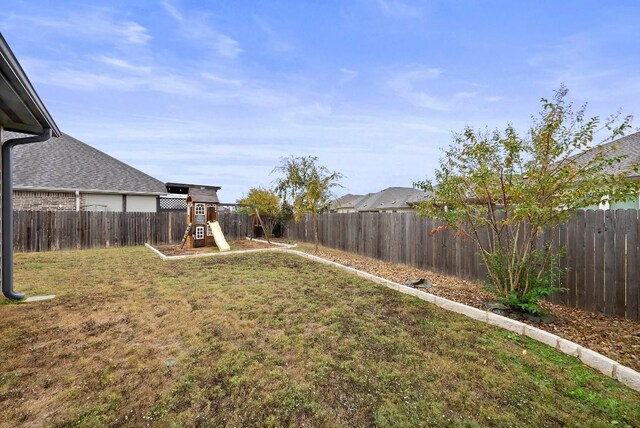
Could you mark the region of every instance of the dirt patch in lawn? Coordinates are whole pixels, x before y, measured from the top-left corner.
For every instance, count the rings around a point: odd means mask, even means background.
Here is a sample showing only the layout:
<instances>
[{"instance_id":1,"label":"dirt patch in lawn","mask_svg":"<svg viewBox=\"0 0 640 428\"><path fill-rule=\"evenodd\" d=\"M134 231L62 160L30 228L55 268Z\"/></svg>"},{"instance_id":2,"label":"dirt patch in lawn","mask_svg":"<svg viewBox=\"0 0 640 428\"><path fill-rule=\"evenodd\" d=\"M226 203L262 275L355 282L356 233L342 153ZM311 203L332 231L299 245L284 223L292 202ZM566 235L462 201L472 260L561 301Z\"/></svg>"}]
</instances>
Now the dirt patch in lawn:
<instances>
[{"instance_id":1,"label":"dirt patch in lawn","mask_svg":"<svg viewBox=\"0 0 640 428\"><path fill-rule=\"evenodd\" d=\"M551 312L557 318L555 322L546 324L523 321L594 350L640 372L640 323L605 316L578 309L543 302L542 306ZM405 265L386 262L337 250L322 247L317 253L310 245L302 245L300 249L324 258L400 283L425 278L431 281L433 285L427 292L478 308L485 310L485 302L493 300L491 294L486 291L481 284Z\"/></svg>"},{"instance_id":2,"label":"dirt patch in lawn","mask_svg":"<svg viewBox=\"0 0 640 428\"><path fill-rule=\"evenodd\" d=\"M180 247L179 243L178 245L161 245L154 247L166 256L191 255L199 254L216 253L220 252L218 247L211 247L189 248L185 245L184 249ZM253 240L243 239L245 240L238 240L229 242L232 251L249 250L258 249L275 248L275 246Z\"/></svg>"}]
</instances>

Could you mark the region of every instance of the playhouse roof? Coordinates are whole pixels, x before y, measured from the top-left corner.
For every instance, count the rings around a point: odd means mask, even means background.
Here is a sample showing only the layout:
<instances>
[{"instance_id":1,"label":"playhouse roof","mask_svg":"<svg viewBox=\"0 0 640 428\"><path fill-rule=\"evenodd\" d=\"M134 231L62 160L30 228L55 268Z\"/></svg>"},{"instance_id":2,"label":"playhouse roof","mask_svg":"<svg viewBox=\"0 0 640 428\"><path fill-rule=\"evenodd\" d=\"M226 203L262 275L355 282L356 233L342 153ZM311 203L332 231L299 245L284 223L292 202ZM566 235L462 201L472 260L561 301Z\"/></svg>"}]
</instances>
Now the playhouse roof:
<instances>
[{"instance_id":1,"label":"playhouse roof","mask_svg":"<svg viewBox=\"0 0 640 428\"><path fill-rule=\"evenodd\" d=\"M221 189L221 186L205 185L192 184L182 183L175 183L167 182L166 185L167 192L171 194L181 194L186 195L190 193L190 189L194 188L205 189L212 189L216 191Z\"/></svg>"},{"instance_id":2,"label":"playhouse roof","mask_svg":"<svg viewBox=\"0 0 640 428\"><path fill-rule=\"evenodd\" d=\"M193 187L189 189L189 196L190 200L195 202L210 203L219 203L219 200L217 196L217 190L214 188Z\"/></svg>"}]
</instances>

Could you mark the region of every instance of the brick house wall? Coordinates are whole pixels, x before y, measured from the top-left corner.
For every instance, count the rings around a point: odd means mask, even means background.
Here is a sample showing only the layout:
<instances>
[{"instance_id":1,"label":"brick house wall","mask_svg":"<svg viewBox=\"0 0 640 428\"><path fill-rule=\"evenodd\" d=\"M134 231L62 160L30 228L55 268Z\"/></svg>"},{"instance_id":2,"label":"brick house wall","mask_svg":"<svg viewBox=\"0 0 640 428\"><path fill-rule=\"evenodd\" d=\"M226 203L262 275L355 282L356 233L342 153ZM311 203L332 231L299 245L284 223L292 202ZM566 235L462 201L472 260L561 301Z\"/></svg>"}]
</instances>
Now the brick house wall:
<instances>
[{"instance_id":1,"label":"brick house wall","mask_svg":"<svg viewBox=\"0 0 640 428\"><path fill-rule=\"evenodd\" d=\"M22 191L14 191L13 205L13 209L17 211L23 210L26 211L76 211L76 198L75 193L61 192ZM81 196L81 206L83 203L81 194Z\"/></svg>"}]
</instances>

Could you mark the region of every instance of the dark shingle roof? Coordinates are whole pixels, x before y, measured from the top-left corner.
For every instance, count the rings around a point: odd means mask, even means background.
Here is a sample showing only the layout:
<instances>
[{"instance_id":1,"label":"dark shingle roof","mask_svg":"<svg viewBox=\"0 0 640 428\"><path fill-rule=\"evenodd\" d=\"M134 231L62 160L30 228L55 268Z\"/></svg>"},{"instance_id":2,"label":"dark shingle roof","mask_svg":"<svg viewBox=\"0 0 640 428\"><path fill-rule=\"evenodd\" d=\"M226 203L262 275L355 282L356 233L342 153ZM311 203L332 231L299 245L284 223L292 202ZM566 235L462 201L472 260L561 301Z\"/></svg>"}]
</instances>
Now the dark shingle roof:
<instances>
[{"instance_id":1,"label":"dark shingle roof","mask_svg":"<svg viewBox=\"0 0 640 428\"><path fill-rule=\"evenodd\" d=\"M427 198L429 194L418 189L402 187L391 187L375 193L370 193L364 196L347 194L335 202L341 201L343 204L334 208L355 208L356 211L372 211L389 210L406 209Z\"/></svg>"},{"instance_id":2,"label":"dark shingle roof","mask_svg":"<svg viewBox=\"0 0 640 428\"><path fill-rule=\"evenodd\" d=\"M584 160L592 158L597 153L596 150L602 150L607 154L614 156L626 155L627 157L618 163L614 163L610 166L606 168L605 172L612 174L617 174L629 169L634 164L640 163L640 132L637 132L611 142L597 146L585 153L576 157L576 161L579 163ZM637 176L637 173L634 173L630 176Z\"/></svg>"},{"instance_id":3,"label":"dark shingle roof","mask_svg":"<svg viewBox=\"0 0 640 428\"><path fill-rule=\"evenodd\" d=\"M420 190L412 188L396 187L390 187L379 192L367 195L356 204L356 209L359 211L367 211L390 210L408 208L407 200L419 197L425 193Z\"/></svg>"},{"instance_id":4,"label":"dark shingle roof","mask_svg":"<svg viewBox=\"0 0 640 428\"><path fill-rule=\"evenodd\" d=\"M45 142L14 147L13 179L15 190L24 189L72 190L123 193L166 194L166 189L164 183L66 134L52 138ZM7 139L24 136L18 133L5 132L2 138Z\"/></svg>"},{"instance_id":5,"label":"dark shingle roof","mask_svg":"<svg viewBox=\"0 0 640 428\"><path fill-rule=\"evenodd\" d=\"M354 208L356 203L364 196L362 195L345 194L341 197L334 200L331 205L331 210L336 210L341 208L344 209Z\"/></svg>"}]
</instances>

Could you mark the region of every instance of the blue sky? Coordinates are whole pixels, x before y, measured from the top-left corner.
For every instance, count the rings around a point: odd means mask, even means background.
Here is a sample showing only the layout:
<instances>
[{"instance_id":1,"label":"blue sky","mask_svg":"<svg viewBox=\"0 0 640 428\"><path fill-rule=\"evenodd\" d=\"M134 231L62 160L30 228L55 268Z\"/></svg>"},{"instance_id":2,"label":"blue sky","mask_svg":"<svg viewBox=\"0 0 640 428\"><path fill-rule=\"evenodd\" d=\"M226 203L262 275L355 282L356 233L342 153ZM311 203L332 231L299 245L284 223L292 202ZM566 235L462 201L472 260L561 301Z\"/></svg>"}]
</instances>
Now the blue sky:
<instances>
[{"instance_id":1,"label":"blue sky","mask_svg":"<svg viewBox=\"0 0 640 428\"><path fill-rule=\"evenodd\" d=\"M61 130L164 181L220 185L223 201L233 201L253 186L269 186L275 177L269 174L282 156L315 155L329 168L346 174L338 194L374 192L390 186L411 186L412 182L431 176L440 156L440 149L451 142L451 134L468 124L477 127L502 127L509 122L525 130L532 114L539 112L539 99L565 83L575 104L589 103L589 113L605 116L621 109L624 114L640 113L640 33L638 29L639 1L412 1L408 0L300 1L177 1L17 1L4 2L0 28Z\"/></svg>"}]
</instances>

